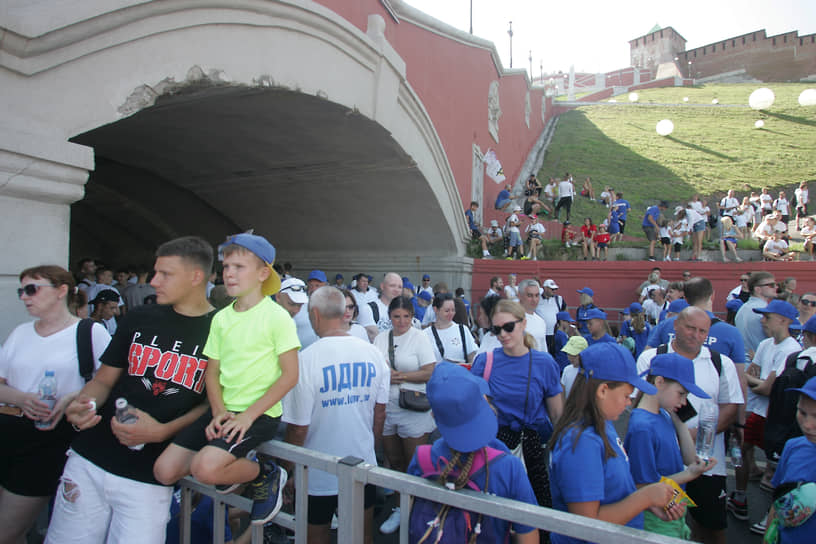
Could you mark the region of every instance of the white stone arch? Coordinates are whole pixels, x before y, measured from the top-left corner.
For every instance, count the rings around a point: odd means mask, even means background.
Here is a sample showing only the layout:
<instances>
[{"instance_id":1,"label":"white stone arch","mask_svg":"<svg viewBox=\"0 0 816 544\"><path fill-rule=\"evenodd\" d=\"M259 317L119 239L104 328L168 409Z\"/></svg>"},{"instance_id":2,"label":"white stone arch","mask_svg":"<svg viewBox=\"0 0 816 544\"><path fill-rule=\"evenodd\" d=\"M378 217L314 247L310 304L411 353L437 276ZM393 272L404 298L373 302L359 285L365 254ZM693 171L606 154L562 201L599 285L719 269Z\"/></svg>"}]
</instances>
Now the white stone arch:
<instances>
[{"instance_id":1,"label":"white stone arch","mask_svg":"<svg viewBox=\"0 0 816 544\"><path fill-rule=\"evenodd\" d=\"M89 0L73 6L10 0L0 10L0 82L6 106L0 140L0 226L6 234L0 246L6 257L0 272L0 295L10 301L15 275L24 266L40 262L44 253L54 262L67 265L69 204L82 198L88 172L94 169L94 150L68 141L71 137L118 120L148 105L167 85L206 75L219 84L284 88L331 101L380 124L421 172L446 227L435 234L439 259L461 260L469 236L462 216L461 201L446 154L427 111L407 81L404 62L385 39L383 18L372 15L365 33L329 9L308 0L213 0L197 3L180 0L145 2L137 0ZM0 333L8 331L8 324L19 320L19 311L0 319ZM418 259L414 253L405 262ZM449 271L459 265L446 264Z\"/></svg>"}]
</instances>

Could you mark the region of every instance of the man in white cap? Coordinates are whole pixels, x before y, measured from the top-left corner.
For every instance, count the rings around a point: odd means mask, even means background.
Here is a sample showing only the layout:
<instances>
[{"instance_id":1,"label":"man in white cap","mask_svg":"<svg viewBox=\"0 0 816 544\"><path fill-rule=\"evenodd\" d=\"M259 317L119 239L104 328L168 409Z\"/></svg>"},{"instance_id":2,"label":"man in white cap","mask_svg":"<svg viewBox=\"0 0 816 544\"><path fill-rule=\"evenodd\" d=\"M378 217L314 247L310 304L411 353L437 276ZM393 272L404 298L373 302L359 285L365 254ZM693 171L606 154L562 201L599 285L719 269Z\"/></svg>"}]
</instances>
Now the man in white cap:
<instances>
[{"instance_id":1,"label":"man in white cap","mask_svg":"<svg viewBox=\"0 0 816 544\"><path fill-rule=\"evenodd\" d=\"M489 245L501 241L503 238L503 232L501 228L498 224L498 221L494 219L490 221L490 226L488 230L480 236L480 241L484 258L492 258L488 248Z\"/></svg>"},{"instance_id":2,"label":"man in white cap","mask_svg":"<svg viewBox=\"0 0 816 544\"><path fill-rule=\"evenodd\" d=\"M557 313L566 309L566 304L562 296L556 294L555 291L559 288L554 280L548 278L543 282L539 298L534 312L543 319L546 325L546 333L547 351L554 355L554 340L555 328L557 321Z\"/></svg>"},{"instance_id":3,"label":"man in white cap","mask_svg":"<svg viewBox=\"0 0 816 544\"><path fill-rule=\"evenodd\" d=\"M297 278L292 277L282 282L280 291L275 296L276 302L286 310L293 319L300 311L303 305L308 302L307 287L303 281Z\"/></svg>"}]
</instances>

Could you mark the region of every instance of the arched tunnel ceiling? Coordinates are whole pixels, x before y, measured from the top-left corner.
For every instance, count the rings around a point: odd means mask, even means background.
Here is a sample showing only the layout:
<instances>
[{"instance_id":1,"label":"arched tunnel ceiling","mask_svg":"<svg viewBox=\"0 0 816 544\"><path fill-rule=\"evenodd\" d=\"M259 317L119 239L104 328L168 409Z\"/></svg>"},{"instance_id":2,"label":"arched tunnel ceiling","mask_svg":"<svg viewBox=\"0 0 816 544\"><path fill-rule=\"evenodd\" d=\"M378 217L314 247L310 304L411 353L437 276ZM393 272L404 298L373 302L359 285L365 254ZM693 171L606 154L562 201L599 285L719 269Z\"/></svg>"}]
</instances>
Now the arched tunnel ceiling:
<instances>
[{"instance_id":1,"label":"arched tunnel ceiling","mask_svg":"<svg viewBox=\"0 0 816 544\"><path fill-rule=\"evenodd\" d=\"M428 254L431 241L436 254L451 254L456 248L435 196L416 165L383 127L358 113L324 99L289 90L220 86L195 88L159 98L154 105L120 121L88 131L70 140L94 148L97 163L86 186L86 197L72 206L72 259L88 254L110 259L149 258L158 243L179 235L200 234L215 244L229 234L251 228L269 238L281 252L294 251Z\"/></svg>"}]
</instances>

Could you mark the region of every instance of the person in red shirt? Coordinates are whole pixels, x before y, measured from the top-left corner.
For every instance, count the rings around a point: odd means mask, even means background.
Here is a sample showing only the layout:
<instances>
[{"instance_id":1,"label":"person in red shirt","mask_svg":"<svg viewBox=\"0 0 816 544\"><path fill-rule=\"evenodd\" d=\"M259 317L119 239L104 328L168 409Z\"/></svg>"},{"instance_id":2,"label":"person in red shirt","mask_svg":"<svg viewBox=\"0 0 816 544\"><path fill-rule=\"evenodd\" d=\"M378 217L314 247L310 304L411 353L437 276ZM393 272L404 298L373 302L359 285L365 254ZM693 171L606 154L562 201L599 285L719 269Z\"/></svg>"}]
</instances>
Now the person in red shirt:
<instances>
[{"instance_id":1,"label":"person in red shirt","mask_svg":"<svg viewBox=\"0 0 816 544\"><path fill-rule=\"evenodd\" d=\"M582 243L582 248L584 260L588 260L588 256L595 260L597 259L596 254L594 238L597 232L597 227L593 223L591 217L585 217L584 223L581 227Z\"/></svg>"},{"instance_id":2,"label":"person in red shirt","mask_svg":"<svg viewBox=\"0 0 816 544\"><path fill-rule=\"evenodd\" d=\"M599 229L597 233L594 237L594 242L597 248L597 258L601 258L599 257L602 249L604 254L602 260L606 261L608 257L608 248L610 241L611 234L607 233L605 225L600 225Z\"/></svg>"}]
</instances>

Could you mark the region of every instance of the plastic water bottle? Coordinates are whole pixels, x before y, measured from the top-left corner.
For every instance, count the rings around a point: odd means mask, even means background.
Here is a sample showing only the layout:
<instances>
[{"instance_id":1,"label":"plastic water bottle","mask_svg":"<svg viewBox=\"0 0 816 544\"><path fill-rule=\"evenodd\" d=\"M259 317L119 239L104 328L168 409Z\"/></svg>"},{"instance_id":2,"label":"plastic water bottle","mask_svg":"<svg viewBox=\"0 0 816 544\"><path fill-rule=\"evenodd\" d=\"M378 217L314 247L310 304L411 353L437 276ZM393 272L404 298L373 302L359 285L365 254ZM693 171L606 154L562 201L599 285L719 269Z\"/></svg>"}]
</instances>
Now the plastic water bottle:
<instances>
[{"instance_id":1,"label":"plastic water bottle","mask_svg":"<svg viewBox=\"0 0 816 544\"><path fill-rule=\"evenodd\" d=\"M126 424L133 424L138 420L138 416L129 411L129 406L127 400L124 398L117 398L115 402L116 413L115 414L116 419L119 423ZM138 451L143 449L144 444L140 444L128 447L132 450Z\"/></svg>"},{"instance_id":2,"label":"plastic water bottle","mask_svg":"<svg viewBox=\"0 0 816 544\"><path fill-rule=\"evenodd\" d=\"M55 371L51 370L46 370L44 376L38 386L39 400L48 405L49 409L53 409L57 400L57 381L55 377ZM34 422L35 427L42 429L50 427L52 420L39 420Z\"/></svg>"},{"instance_id":3,"label":"plastic water bottle","mask_svg":"<svg viewBox=\"0 0 816 544\"><path fill-rule=\"evenodd\" d=\"M698 425L696 439L696 455L701 459L706 462L713 456L714 445L717 432L718 412L718 407L716 403L709 401L703 401L698 410Z\"/></svg>"},{"instance_id":4,"label":"plastic water bottle","mask_svg":"<svg viewBox=\"0 0 816 544\"><path fill-rule=\"evenodd\" d=\"M742 453L740 445L738 440L736 434L731 434L729 441L729 452L731 460L732 467L736 469L742 467L743 463L742 458Z\"/></svg>"}]
</instances>

